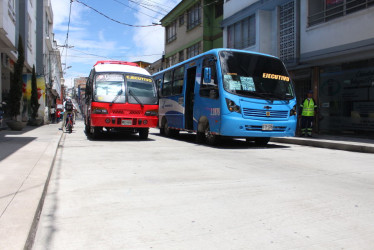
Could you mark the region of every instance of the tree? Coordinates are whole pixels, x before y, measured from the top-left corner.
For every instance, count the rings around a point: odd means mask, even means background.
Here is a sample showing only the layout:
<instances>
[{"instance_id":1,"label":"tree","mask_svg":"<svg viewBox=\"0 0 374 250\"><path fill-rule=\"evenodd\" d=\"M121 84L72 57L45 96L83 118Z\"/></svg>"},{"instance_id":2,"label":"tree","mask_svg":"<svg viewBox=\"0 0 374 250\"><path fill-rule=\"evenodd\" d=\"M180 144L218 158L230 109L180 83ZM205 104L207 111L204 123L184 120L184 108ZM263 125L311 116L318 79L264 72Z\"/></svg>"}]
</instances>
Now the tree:
<instances>
[{"instance_id":1,"label":"tree","mask_svg":"<svg viewBox=\"0 0 374 250\"><path fill-rule=\"evenodd\" d=\"M9 111L9 115L16 121L17 117L20 113L21 100L22 96L23 74L23 70L25 58L24 57L24 52L22 38L23 37L19 36L18 47L18 57L17 61L14 66L14 72L11 76L11 84L9 94L9 99L8 103Z\"/></svg>"},{"instance_id":2,"label":"tree","mask_svg":"<svg viewBox=\"0 0 374 250\"><path fill-rule=\"evenodd\" d=\"M38 110L40 105L38 102L37 83L35 69L35 65L33 65L32 73L31 86L31 119L32 121L35 120L38 115Z\"/></svg>"}]
</instances>

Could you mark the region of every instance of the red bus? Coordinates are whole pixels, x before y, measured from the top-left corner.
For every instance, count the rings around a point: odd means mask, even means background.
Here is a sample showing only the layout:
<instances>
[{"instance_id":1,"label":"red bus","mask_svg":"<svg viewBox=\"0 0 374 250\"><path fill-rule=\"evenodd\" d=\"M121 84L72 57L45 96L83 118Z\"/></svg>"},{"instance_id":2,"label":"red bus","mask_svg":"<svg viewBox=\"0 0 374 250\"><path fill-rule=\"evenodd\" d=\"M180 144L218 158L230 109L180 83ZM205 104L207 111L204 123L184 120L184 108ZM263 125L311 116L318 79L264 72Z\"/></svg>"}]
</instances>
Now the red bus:
<instances>
[{"instance_id":1,"label":"red bus","mask_svg":"<svg viewBox=\"0 0 374 250\"><path fill-rule=\"evenodd\" d=\"M135 133L139 133L141 139L148 139L149 128L157 126L158 120L158 102L157 89L153 80L148 72L135 63L120 61L98 61L91 71L86 84L85 105L84 117L86 134L94 139L105 133L115 131L123 131Z\"/></svg>"}]
</instances>

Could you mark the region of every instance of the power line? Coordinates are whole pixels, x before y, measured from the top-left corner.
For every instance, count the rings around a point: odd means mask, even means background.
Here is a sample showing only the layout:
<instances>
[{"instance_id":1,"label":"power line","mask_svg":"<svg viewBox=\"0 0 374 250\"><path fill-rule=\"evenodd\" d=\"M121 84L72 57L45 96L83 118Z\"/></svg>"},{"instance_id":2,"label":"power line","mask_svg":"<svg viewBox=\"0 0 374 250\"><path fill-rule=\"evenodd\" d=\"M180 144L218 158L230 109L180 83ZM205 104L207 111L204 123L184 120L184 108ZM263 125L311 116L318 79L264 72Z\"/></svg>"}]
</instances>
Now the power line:
<instances>
[{"instance_id":1,"label":"power line","mask_svg":"<svg viewBox=\"0 0 374 250\"><path fill-rule=\"evenodd\" d=\"M114 60L114 58L123 58L123 56L118 56L110 57L94 54L90 53L80 50L75 49L71 49L71 50L81 53L91 56L105 58L109 59ZM145 56L149 56L162 55L160 54L151 54L147 55L135 55L140 57ZM69 57L80 57L78 56L72 55ZM85 57L83 58L88 58L86 57Z\"/></svg>"},{"instance_id":2,"label":"power line","mask_svg":"<svg viewBox=\"0 0 374 250\"><path fill-rule=\"evenodd\" d=\"M164 13L162 13L151 8L144 6L143 4L132 0L128 0L128 1L138 5L144 8L159 14L164 15L166 14Z\"/></svg>"},{"instance_id":3,"label":"power line","mask_svg":"<svg viewBox=\"0 0 374 250\"><path fill-rule=\"evenodd\" d=\"M123 3L117 0L112 0L114 1L131 9L135 10L140 13L149 17L154 18L154 17L138 10L137 9Z\"/></svg>"},{"instance_id":4,"label":"power line","mask_svg":"<svg viewBox=\"0 0 374 250\"><path fill-rule=\"evenodd\" d=\"M126 23L124 23L120 21L114 19L103 13L88 5L78 0L70 0L81 4L101 15L112 21L126 26L133 27L150 27L159 25L160 24L143 25L134 25Z\"/></svg>"},{"instance_id":5,"label":"power line","mask_svg":"<svg viewBox=\"0 0 374 250\"><path fill-rule=\"evenodd\" d=\"M149 1L137 1L136 4L137 4L142 7L147 6L153 8L158 8L159 10L165 12L161 14L163 14L163 15L169 12L169 9L168 9L161 7L161 4L155 2ZM132 1L134 3L136 2ZM169 7L167 6L166 6L164 7Z\"/></svg>"}]
</instances>

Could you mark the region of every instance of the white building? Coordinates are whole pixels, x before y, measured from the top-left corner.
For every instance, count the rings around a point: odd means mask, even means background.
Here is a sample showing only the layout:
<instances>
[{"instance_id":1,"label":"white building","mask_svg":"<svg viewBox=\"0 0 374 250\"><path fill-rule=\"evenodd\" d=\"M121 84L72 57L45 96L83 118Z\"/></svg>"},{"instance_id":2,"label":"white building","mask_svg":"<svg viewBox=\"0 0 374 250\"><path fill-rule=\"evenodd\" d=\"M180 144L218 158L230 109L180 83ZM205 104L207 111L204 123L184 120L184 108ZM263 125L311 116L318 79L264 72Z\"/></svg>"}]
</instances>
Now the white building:
<instances>
[{"instance_id":1,"label":"white building","mask_svg":"<svg viewBox=\"0 0 374 250\"><path fill-rule=\"evenodd\" d=\"M7 1L0 1L0 51L1 55L0 70L0 105L3 101L3 95L9 94L10 84L10 73L13 69L12 70L13 65L17 58L15 53L16 49L16 8L17 10L16 0L11 0Z\"/></svg>"},{"instance_id":2,"label":"white building","mask_svg":"<svg viewBox=\"0 0 374 250\"><path fill-rule=\"evenodd\" d=\"M299 102L303 99L306 91L313 88L315 97L320 104L320 115L317 128L318 132L335 133L352 133L374 136L374 0L323 0L319 1L311 0L264 0L260 1L244 0L227 0L224 5L224 19L222 23L224 30L224 47L229 47L256 51L270 54L280 57L285 63L293 78Z\"/></svg>"},{"instance_id":3,"label":"white building","mask_svg":"<svg viewBox=\"0 0 374 250\"><path fill-rule=\"evenodd\" d=\"M60 52L57 47L57 43L54 39L53 28L53 14L51 2L50 0L37 0L37 25L36 38L37 42L36 51L36 71L37 75L44 77L46 85L46 104L49 108L52 106L56 106L56 99L61 98L61 84L62 74L61 57Z\"/></svg>"}]
</instances>

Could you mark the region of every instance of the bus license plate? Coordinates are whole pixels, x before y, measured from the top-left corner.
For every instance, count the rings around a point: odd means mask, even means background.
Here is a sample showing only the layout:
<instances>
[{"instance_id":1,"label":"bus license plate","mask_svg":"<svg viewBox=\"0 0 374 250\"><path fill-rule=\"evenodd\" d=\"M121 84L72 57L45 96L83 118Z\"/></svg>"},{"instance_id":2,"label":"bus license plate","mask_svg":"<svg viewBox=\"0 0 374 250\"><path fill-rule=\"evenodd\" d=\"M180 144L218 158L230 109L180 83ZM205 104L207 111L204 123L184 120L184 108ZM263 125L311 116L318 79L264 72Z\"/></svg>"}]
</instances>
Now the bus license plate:
<instances>
[{"instance_id":1,"label":"bus license plate","mask_svg":"<svg viewBox=\"0 0 374 250\"><path fill-rule=\"evenodd\" d=\"M132 120L123 120L121 121L122 125L132 125Z\"/></svg>"},{"instance_id":2,"label":"bus license plate","mask_svg":"<svg viewBox=\"0 0 374 250\"><path fill-rule=\"evenodd\" d=\"M262 126L262 130L269 131L273 130L273 124L263 124Z\"/></svg>"}]
</instances>

